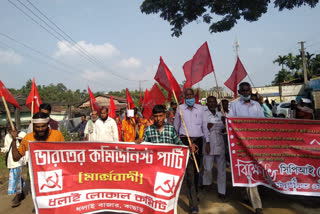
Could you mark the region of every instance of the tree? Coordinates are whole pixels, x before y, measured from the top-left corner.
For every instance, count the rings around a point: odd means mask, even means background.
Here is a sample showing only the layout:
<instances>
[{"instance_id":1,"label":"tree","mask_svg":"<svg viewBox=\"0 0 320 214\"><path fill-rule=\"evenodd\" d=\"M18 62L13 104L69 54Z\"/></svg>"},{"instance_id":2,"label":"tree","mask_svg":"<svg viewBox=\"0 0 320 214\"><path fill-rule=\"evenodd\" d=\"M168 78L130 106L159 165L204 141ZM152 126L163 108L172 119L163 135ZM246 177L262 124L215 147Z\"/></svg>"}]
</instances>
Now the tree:
<instances>
[{"instance_id":1,"label":"tree","mask_svg":"<svg viewBox=\"0 0 320 214\"><path fill-rule=\"evenodd\" d=\"M221 32L230 30L236 24L238 20L242 18L247 21L251 22L256 21L265 13L267 12L268 6L271 2L270 0L144 0L140 7L142 13L150 14L155 13L155 14L160 13L160 17L169 22L172 27L172 36L179 37L182 33L182 29L188 24L194 21L199 21L201 18L205 23L210 24L209 29L211 33ZM284 9L292 9L304 5L308 5L312 8L316 6L319 0L273 0L274 7L279 9L280 12ZM220 20L214 22L212 18L218 15L223 18Z\"/></svg>"},{"instance_id":2,"label":"tree","mask_svg":"<svg viewBox=\"0 0 320 214\"><path fill-rule=\"evenodd\" d=\"M292 80L293 78L292 74L288 71L284 69L280 70L275 76L275 78L272 82L273 85L281 85L279 84L285 81Z\"/></svg>"},{"instance_id":3,"label":"tree","mask_svg":"<svg viewBox=\"0 0 320 214\"><path fill-rule=\"evenodd\" d=\"M284 69L284 65L286 65L288 57L286 56L281 56L279 55L277 59L272 62L274 63L278 63L278 65L282 67L282 71Z\"/></svg>"}]
</instances>

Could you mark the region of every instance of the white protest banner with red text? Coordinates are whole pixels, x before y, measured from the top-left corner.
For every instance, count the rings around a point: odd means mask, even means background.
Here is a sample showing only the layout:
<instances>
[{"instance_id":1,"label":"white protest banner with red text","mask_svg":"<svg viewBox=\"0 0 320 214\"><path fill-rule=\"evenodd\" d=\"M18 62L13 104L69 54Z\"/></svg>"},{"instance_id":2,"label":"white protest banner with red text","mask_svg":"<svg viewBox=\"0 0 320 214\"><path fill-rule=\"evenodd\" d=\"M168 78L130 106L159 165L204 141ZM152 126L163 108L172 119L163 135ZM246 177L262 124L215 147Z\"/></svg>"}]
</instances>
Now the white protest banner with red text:
<instances>
[{"instance_id":1,"label":"white protest banner with red text","mask_svg":"<svg viewBox=\"0 0 320 214\"><path fill-rule=\"evenodd\" d=\"M154 144L146 143L142 144L122 143L66 142L62 143L56 142L31 142L29 146L30 156L30 170L33 200L35 204L36 212L41 214L56 213L90 213L98 210L103 211L122 211L128 213L168 213L172 214L177 213L177 203L182 182L189 155L188 147L165 144Z\"/></svg>"},{"instance_id":2,"label":"white protest banner with red text","mask_svg":"<svg viewBox=\"0 0 320 214\"><path fill-rule=\"evenodd\" d=\"M320 121L310 120L269 119L265 118L226 118L229 142L229 150L232 164L232 174L233 186L241 186L250 187L258 185L263 185L282 193L289 194L313 196L320 196Z\"/></svg>"}]
</instances>

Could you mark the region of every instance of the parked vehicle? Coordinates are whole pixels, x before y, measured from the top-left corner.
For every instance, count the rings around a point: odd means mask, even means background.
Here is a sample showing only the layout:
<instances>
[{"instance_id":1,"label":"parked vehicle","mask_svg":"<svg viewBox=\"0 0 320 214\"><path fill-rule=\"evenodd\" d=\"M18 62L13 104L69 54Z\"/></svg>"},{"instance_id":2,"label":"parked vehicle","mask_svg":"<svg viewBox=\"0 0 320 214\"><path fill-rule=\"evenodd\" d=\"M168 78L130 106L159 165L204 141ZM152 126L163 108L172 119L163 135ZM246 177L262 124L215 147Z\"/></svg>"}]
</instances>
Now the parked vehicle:
<instances>
[{"instance_id":1,"label":"parked vehicle","mask_svg":"<svg viewBox=\"0 0 320 214\"><path fill-rule=\"evenodd\" d=\"M280 118L288 118L289 114L289 112L291 104L290 102L282 102L278 104L276 112L276 116Z\"/></svg>"}]
</instances>

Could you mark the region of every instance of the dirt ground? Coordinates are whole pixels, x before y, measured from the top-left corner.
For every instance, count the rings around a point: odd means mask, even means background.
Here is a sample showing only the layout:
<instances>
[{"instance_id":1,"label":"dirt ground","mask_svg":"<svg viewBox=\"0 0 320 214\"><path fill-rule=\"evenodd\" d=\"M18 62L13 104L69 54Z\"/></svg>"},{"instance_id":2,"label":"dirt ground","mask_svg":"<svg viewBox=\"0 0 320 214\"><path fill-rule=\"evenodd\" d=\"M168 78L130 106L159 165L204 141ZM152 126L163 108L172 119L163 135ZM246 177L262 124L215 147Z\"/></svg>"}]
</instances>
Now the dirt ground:
<instances>
[{"instance_id":1,"label":"dirt ground","mask_svg":"<svg viewBox=\"0 0 320 214\"><path fill-rule=\"evenodd\" d=\"M263 210L264 214L320 214L320 198L314 197L293 196L281 194L264 187L259 187L259 190L263 205ZM227 174L228 178L227 187L227 200L223 203L217 196L217 189L215 184L205 189L200 190L199 194L200 202L199 209L200 207L200 214L253 214L254 210L248 205L243 202L242 195L242 188L233 188L231 182L231 176L229 171ZM0 214L32 214L33 204L31 194L29 193L19 207L11 208L11 201L13 196L7 196L8 177L7 179L8 170L4 170L0 172ZM178 205L178 214L186 214L189 212L188 205L188 201L185 189L183 185L181 192Z\"/></svg>"}]
</instances>

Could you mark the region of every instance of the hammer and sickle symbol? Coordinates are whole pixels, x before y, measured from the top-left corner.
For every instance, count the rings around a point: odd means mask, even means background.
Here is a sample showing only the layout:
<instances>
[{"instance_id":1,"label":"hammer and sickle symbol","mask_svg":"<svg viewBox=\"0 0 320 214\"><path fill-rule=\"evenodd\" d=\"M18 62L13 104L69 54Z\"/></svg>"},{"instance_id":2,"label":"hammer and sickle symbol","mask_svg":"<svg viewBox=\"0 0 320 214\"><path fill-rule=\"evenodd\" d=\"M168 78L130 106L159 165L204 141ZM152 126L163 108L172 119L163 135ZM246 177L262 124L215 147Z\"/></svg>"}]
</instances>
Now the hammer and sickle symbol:
<instances>
[{"instance_id":1,"label":"hammer and sickle symbol","mask_svg":"<svg viewBox=\"0 0 320 214\"><path fill-rule=\"evenodd\" d=\"M155 190L158 191L160 188L163 192L168 193L173 193L173 189L175 185L175 181L173 177L172 187L171 185L170 187L170 181L172 180L166 180L163 184L168 186L168 189L164 189L161 185L156 188Z\"/></svg>"},{"instance_id":2,"label":"hammer and sickle symbol","mask_svg":"<svg viewBox=\"0 0 320 214\"><path fill-rule=\"evenodd\" d=\"M46 180L46 184L43 184L40 189L42 190L44 187L53 188L57 187L61 188L62 187L58 184L59 180L58 174L55 172L56 177L56 181L52 180L52 178L53 176L48 177ZM48 185L49 182L53 183L52 185Z\"/></svg>"}]
</instances>

